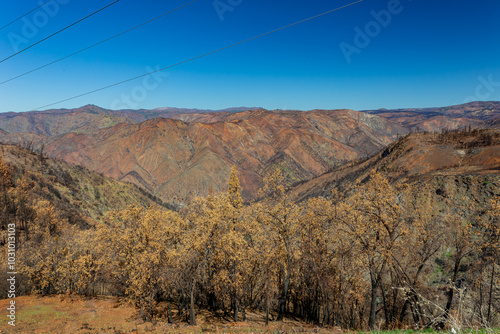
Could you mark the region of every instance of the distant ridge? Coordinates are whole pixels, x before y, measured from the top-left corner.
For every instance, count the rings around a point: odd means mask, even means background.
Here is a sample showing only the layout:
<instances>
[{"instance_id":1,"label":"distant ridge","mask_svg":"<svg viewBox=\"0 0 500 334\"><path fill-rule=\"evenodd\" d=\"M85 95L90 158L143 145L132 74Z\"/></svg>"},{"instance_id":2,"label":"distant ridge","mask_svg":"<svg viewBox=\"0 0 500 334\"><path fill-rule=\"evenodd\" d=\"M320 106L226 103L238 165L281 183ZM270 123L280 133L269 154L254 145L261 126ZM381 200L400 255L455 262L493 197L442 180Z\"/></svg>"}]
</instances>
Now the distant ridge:
<instances>
[{"instance_id":1,"label":"distant ridge","mask_svg":"<svg viewBox=\"0 0 500 334\"><path fill-rule=\"evenodd\" d=\"M199 113L220 112L239 112L243 111L252 110L262 109L264 108L258 107L235 107L215 110L213 109L201 109L191 108L193 109L187 108L165 107L159 107L161 108L156 108L152 110L167 111L171 111L183 113Z\"/></svg>"},{"instance_id":2,"label":"distant ridge","mask_svg":"<svg viewBox=\"0 0 500 334\"><path fill-rule=\"evenodd\" d=\"M39 112L0 114L0 141L19 144L28 143L36 148L44 147L45 151L53 157L82 166L116 179L131 182L152 191L165 201L182 206L195 196L224 191L231 166L238 168L246 200L255 199L266 171L277 166L288 171L290 182L295 183L310 180L349 161L362 159L375 154L409 132L451 130L467 128L494 128L500 126L500 102L475 102L464 105L439 108L384 110L361 112L350 110L313 110L309 111L256 109L241 107L215 111L166 107L153 110L111 110L89 105L74 109L56 109Z\"/></svg>"},{"instance_id":3,"label":"distant ridge","mask_svg":"<svg viewBox=\"0 0 500 334\"><path fill-rule=\"evenodd\" d=\"M442 129L452 129L463 128L467 126L481 127L485 123L500 119L500 102L494 101L486 102L472 102L464 104L445 107L429 108L412 108L387 110L389 109L368 110L362 111L385 118L398 123L408 128L413 131L419 130L428 131L439 131Z\"/></svg>"}]
</instances>

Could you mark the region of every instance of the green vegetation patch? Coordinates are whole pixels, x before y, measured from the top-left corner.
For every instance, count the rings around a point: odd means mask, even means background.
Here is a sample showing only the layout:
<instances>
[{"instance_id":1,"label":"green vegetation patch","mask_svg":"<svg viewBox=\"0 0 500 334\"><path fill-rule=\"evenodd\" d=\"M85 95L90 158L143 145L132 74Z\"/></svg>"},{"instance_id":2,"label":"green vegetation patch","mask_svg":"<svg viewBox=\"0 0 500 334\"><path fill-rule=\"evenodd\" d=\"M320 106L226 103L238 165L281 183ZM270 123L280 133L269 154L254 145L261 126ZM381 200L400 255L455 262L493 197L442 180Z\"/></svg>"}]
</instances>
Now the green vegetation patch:
<instances>
[{"instance_id":1,"label":"green vegetation patch","mask_svg":"<svg viewBox=\"0 0 500 334\"><path fill-rule=\"evenodd\" d=\"M68 314L69 313L57 310L54 306L48 305L32 305L34 306L29 306L19 309L17 316L19 322L43 322L68 317Z\"/></svg>"}]
</instances>

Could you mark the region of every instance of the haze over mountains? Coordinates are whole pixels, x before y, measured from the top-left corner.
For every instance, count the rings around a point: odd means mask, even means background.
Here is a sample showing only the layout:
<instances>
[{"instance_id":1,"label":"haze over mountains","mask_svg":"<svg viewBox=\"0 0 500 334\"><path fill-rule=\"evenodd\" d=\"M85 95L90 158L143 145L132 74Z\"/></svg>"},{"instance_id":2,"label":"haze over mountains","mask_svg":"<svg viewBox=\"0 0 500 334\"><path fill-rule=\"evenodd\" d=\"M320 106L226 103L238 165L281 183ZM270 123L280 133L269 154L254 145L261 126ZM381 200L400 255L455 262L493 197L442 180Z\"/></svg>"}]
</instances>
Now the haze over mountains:
<instances>
[{"instance_id":1,"label":"haze over mountains","mask_svg":"<svg viewBox=\"0 0 500 334\"><path fill-rule=\"evenodd\" d=\"M148 110L109 110L90 105L71 110L65 109L36 112L0 114L0 141L21 144L29 143L36 148L42 148L49 156L80 165L113 178L137 184L170 203L184 204L194 196L225 190L231 166L236 166L239 172L245 200L256 199L265 172L276 165L289 171L291 182L311 180L346 162L370 156L377 153L400 137L417 130L436 131L446 128L451 130L466 127L498 127L500 116L500 102L474 102L469 104L444 108L384 110L361 112L350 110L314 110L310 111L266 110L259 108L233 108L219 111L167 108Z\"/></svg>"}]
</instances>

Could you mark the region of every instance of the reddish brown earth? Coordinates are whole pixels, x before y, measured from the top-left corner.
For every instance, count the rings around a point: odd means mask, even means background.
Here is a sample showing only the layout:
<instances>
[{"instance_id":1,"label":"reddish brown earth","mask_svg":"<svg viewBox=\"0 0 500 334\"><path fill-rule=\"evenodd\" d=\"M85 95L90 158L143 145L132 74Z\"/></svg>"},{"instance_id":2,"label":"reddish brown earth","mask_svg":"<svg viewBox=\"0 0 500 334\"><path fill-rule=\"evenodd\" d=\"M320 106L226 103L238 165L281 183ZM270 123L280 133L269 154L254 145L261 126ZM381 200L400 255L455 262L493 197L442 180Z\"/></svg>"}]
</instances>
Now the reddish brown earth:
<instances>
[{"instance_id":1,"label":"reddish brown earth","mask_svg":"<svg viewBox=\"0 0 500 334\"><path fill-rule=\"evenodd\" d=\"M235 165L239 171L245 199L255 198L264 173L269 167L278 165L289 170L294 181L306 180L321 174L342 162L359 158L376 152L390 143L406 129L375 116L347 110L280 113L260 110L235 114L224 122L208 123L191 123L170 119L154 119L138 124L121 124L107 128L81 134L69 133L53 139L44 148L48 154L74 164L78 164L117 179L139 184L165 199L175 203L183 203L196 195L205 195L211 190L224 191L231 166Z\"/></svg>"},{"instance_id":2,"label":"reddish brown earth","mask_svg":"<svg viewBox=\"0 0 500 334\"><path fill-rule=\"evenodd\" d=\"M55 136L70 132L80 133L87 132L111 126L122 123L140 123L150 119L159 118L176 118L189 120L189 115L193 115L191 120L202 119L206 119L209 123L221 117L241 111L250 110L253 108L233 108L220 111L201 110L195 109L165 108L160 108L152 110L112 110L104 109L94 105L87 105L82 107L74 109L54 109L43 111L16 113L12 112L4 113L0 113L0 129L10 133L30 133L47 136Z\"/></svg>"},{"instance_id":3,"label":"reddish brown earth","mask_svg":"<svg viewBox=\"0 0 500 334\"><path fill-rule=\"evenodd\" d=\"M446 129L450 130L462 128L468 126L477 127L481 126L485 123L497 124L500 119L500 102L472 102L467 104L438 108L403 109L389 110L385 109L366 111L371 114L374 114L400 124L413 131L420 130L424 131L437 132Z\"/></svg>"},{"instance_id":4,"label":"reddish brown earth","mask_svg":"<svg viewBox=\"0 0 500 334\"><path fill-rule=\"evenodd\" d=\"M488 193L478 196L486 198L493 194L500 195L500 130L491 129L475 131L454 137L454 132L447 135L439 135L428 133L414 133L394 143L387 148L371 158L357 163L350 163L297 186L290 191L293 198L298 201L317 196L330 196L333 188L348 186L357 181L362 181L374 170L382 172L392 181L429 182L437 179L442 180L447 178L458 184L466 180L475 179L474 183L480 183L481 191Z\"/></svg>"},{"instance_id":5,"label":"reddish brown earth","mask_svg":"<svg viewBox=\"0 0 500 334\"><path fill-rule=\"evenodd\" d=\"M70 132L84 132L107 127L121 123L134 123L126 118L115 116L105 112L101 108L90 106L71 110L50 110L42 112L22 113L6 113L0 114L0 127L5 131L12 133L29 133L46 136L55 136Z\"/></svg>"},{"instance_id":6,"label":"reddish brown earth","mask_svg":"<svg viewBox=\"0 0 500 334\"><path fill-rule=\"evenodd\" d=\"M71 295L41 296L33 295L16 297L16 327L7 324L7 317L0 327L0 333L39 334L67 333L76 334L100 334L104 333L115 334L119 333L136 334L140 333L159 334L171 333L176 334L191 334L195 333L218 334L232 334L243 333L247 334L268 333L339 334L347 333L336 327L319 327L313 324L308 324L292 319L286 318L281 321L270 321L269 325L265 327L264 320L265 314L257 310L246 310L246 322L234 322L216 317L210 312L203 310L196 310L198 326L191 326L186 324L185 317L178 316L176 311L177 307L172 304L172 309L174 323L169 323L166 318L167 306L163 304L159 306L164 309L163 317L153 323L143 322L137 309L122 299L115 297L109 297L103 296L88 298ZM5 310L9 305L10 299L1 299L0 307ZM277 315L271 314L272 319Z\"/></svg>"},{"instance_id":7,"label":"reddish brown earth","mask_svg":"<svg viewBox=\"0 0 500 334\"><path fill-rule=\"evenodd\" d=\"M461 128L470 125L474 127L498 127L500 118L500 102L475 102L464 105L441 108L363 111L338 110L291 111L236 108L215 112L207 110L164 108L149 110L109 110L90 105L70 110L64 109L25 113L0 113L0 141L42 148L53 157L84 166L107 176L139 185L172 203L183 204L195 195L204 195L211 191L224 191L231 165L235 165L239 171L245 198L249 200L255 198L263 176L270 167L278 165L290 171L291 182L299 182L312 179L344 163L375 154L398 138L418 129L432 131Z\"/></svg>"},{"instance_id":8,"label":"reddish brown earth","mask_svg":"<svg viewBox=\"0 0 500 334\"><path fill-rule=\"evenodd\" d=\"M210 123L228 121L242 118L246 111L257 110L263 111L263 108L247 108L243 107L226 109L217 111L208 110L173 108L159 108L151 110L110 110L101 108L94 105L88 105L75 109L54 109L43 111L17 113L9 112L0 114L0 129L12 133L34 133L49 136L54 136L70 132L81 133L103 128L122 123L139 123L156 118L169 118L178 119L188 122ZM430 131L439 131L443 129L456 129L468 125L479 125L485 122L494 123L500 119L500 102L473 102L467 104L438 108L428 108L398 109L390 110L384 109L365 111L367 113L377 115L412 130L420 129ZM292 113L301 111L287 110L278 112Z\"/></svg>"}]
</instances>

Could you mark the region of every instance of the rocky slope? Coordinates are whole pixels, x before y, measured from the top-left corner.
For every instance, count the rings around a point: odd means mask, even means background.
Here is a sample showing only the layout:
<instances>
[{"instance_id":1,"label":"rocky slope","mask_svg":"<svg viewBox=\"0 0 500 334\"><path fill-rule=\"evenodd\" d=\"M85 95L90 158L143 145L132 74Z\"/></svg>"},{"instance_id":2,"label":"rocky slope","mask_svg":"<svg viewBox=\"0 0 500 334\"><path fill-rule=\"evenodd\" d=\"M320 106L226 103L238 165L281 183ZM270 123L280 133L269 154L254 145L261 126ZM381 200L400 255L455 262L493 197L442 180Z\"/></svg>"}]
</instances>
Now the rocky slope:
<instances>
[{"instance_id":1,"label":"rocky slope","mask_svg":"<svg viewBox=\"0 0 500 334\"><path fill-rule=\"evenodd\" d=\"M211 190L224 191L231 166L235 165L239 171L246 200L255 198L263 176L269 167L279 165L291 171L292 178L296 181L305 180L321 174L341 163L372 154L396 139L399 134L404 134L406 130L379 117L348 110L297 112L274 112L261 110L234 114L224 122L206 123L191 123L170 119L154 119L138 124L119 124L111 127L83 133L69 133L50 139L45 145L45 151L51 156L62 159L70 163L77 164L111 177L143 186L164 199L174 203L184 203L195 195L205 195Z\"/></svg>"},{"instance_id":2,"label":"rocky slope","mask_svg":"<svg viewBox=\"0 0 500 334\"><path fill-rule=\"evenodd\" d=\"M498 127L500 118L500 102L475 102L469 104L442 108L387 110L360 112L350 110L274 111L242 107L213 112L206 110L167 108L148 110L109 110L90 105L71 110L50 110L41 112L0 114L0 141L19 144L44 150L53 157L77 164L119 180L128 181L145 188L171 203L184 204L196 195L204 195L211 191L223 191L232 165L239 170L246 200L255 199L264 174L270 167L278 165L290 171L291 182L300 182L312 179L348 161L358 160L374 154L400 137L417 130L437 131L444 128L455 129L471 125L475 127Z\"/></svg>"},{"instance_id":3,"label":"rocky slope","mask_svg":"<svg viewBox=\"0 0 500 334\"><path fill-rule=\"evenodd\" d=\"M27 181L27 190L29 194L29 201L37 201L46 200L55 206L58 215L73 224L83 227L91 225L107 211L125 209L128 205L149 206L155 204L163 204L146 191L132 184L118 181L90 171L78 166L71 165L61 161L50 159L32 151L12 145L0 145L0 157L11 169L17 182L24 177ZM19 187L18 183L14 184Z\"/></svg>"},{"instance_id":4,"label":"rocky slope","mask_svg":"<svg viewBox=\"0 0 500 334\"><path fill-rule=\"evenodd\" d=\"M361 182L368 177L371 172L375 170L383 173L394 182L406 181L431 185L432 184L436 192L440 192L440 184L452 183L461 184L467 187L467 192L480 191L484 194L476 197L483 198L494 195L500 195L500 130L474 130L476 131L448 132L440 134L422 133L411 134L399 140L369 159L362 161L350 163L311 180L300 184L293 188L290 193L295 200L300 201L313 197L321 196L326 197L330 196L333 188L346 188L357 182Z\"/></svg>"}]
</instances>

